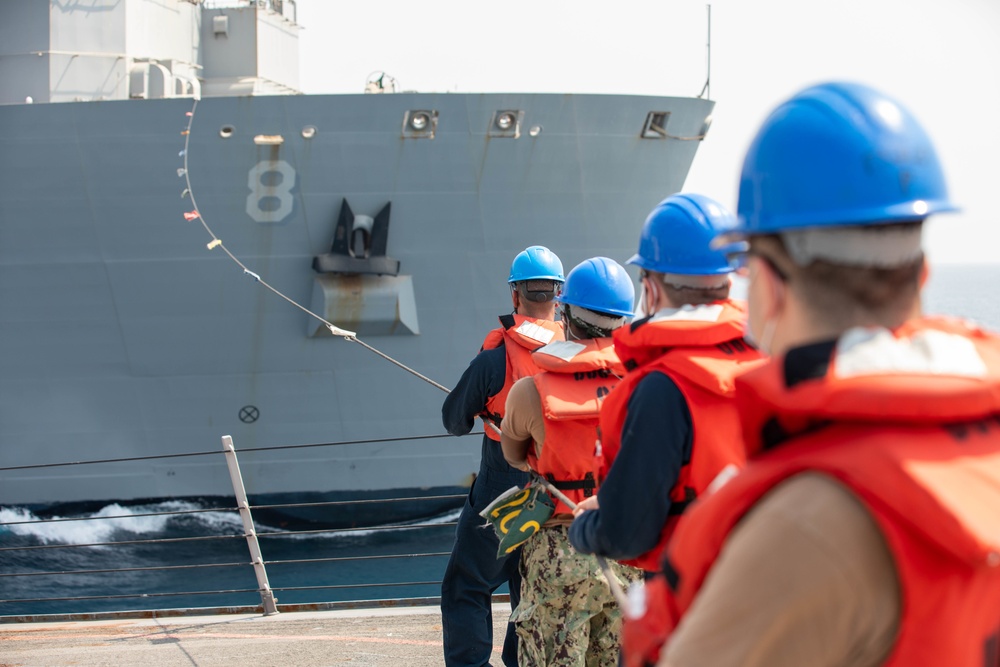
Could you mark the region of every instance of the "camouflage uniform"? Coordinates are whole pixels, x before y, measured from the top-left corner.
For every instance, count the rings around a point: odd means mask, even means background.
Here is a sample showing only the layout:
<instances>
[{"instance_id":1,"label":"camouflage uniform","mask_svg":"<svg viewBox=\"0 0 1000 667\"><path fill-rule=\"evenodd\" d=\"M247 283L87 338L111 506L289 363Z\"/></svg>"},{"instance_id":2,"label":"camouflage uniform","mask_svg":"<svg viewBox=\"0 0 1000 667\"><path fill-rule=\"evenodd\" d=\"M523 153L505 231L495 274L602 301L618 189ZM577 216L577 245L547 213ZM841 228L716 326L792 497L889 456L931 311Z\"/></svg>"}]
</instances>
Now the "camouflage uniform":
<instances>
[{"instance_id":1,"label":"camouflage uniform","mask_svg":"<svg viewBox=\"0 0 1000 667\"><path fill-rule=\"evenodd\" d=\"M521 599L511 618L519 638L518 663L525 666L617 667L620 648L621 612L605 578L593 556L578 554L567 541L568 525L555 525L542 528L523 545L520 566L522 580ZM612 570L626 588L630 582L643 578L640 570L609 561Z\"/></svg>"}]
</instances>

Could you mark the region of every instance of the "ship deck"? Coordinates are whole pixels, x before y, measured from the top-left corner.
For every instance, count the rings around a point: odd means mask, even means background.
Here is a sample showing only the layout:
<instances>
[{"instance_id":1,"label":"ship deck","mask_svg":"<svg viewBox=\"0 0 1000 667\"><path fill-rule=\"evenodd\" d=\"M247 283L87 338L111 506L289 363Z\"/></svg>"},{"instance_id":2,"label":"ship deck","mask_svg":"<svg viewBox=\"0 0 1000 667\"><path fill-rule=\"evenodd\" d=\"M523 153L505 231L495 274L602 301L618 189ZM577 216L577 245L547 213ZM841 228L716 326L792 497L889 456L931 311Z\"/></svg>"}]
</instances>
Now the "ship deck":
<instances>
[{"instance_id":1,"label":"ship deck","mask_svg":"<svg viewBox=\"0 0 1000 667\"><path fill-rule=\"evenodd\" d=\"M197 666L202 667L225 666L247 661L259 665L286 665L309 666L350 665L354 667L394 665L435 666L443 663L440 608L425 607L289 612L268 616L256 614L8 624L0 624L0 664L36 667L119 665ZM500 652L510 607L506 603L493 606L494 638L493 664L501 664Z\"/></svg>"}]
</instances>

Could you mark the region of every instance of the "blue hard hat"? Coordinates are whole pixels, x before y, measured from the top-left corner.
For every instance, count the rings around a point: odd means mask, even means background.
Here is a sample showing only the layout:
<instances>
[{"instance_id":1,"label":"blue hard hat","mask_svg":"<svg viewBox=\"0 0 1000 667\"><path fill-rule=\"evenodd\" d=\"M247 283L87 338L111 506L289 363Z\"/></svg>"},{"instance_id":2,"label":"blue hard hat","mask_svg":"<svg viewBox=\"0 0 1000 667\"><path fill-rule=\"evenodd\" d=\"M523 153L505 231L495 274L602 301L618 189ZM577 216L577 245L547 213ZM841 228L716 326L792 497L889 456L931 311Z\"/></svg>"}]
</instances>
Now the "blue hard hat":
<instances>
[{"instance_id":1,"label":"blue hard hat","mask_svg":"<svg viewBox=\"0 0 1000 667\"><path fill-rule=\"evenodd\" d=\"M911 113L896 101L871 87L848 83L828 83L804 89L773 111L758 132L745 157L739 186L738 231L749 234L764 234L809 227L878 224L918 220L938 212L958 210L949 200L941 166L929 137Z\"/></svg>"},{"instance_id":2,"label":"blue hard hat","mask_svg":"<svg viewBox=\"0 0 1000 667\"><path fill-rule=\"evenodd\" d=\"M513 283L528 280L547 280L564 281L563 267L561 261L554 253L544 246L530 246L516 256L511 265L508 282Z\"/></svg>"},{"instance_id":3,"label":"blue hard hat","mask_svg":"<svg viewBox=\"0 0 1000 667\"><path fill-rule=\"evenodd\" d=\"M732 272L728 256L728 248L713 249L712 242L716 236L732 231L736 225L736 220L732 213L713 199L699 194L675 194L663 200L647 217L641 232L638 252L627 261L644 269L661 273L688 275L711 275Z\"/></svg>"},{"instance_id":4,"label":"blue hard hat","mask_svg":"<svg viewBox=\"0 0 1000 667\"><path fill-rule=\"evenodd\" d=\"M629 317L633 316L634 288L632 281L623 267L613 260L605 257L596 257L583 261L569 272L561 293L555 299L560 302L581 307L601 313Z\"/></svg>"}]
</instances>

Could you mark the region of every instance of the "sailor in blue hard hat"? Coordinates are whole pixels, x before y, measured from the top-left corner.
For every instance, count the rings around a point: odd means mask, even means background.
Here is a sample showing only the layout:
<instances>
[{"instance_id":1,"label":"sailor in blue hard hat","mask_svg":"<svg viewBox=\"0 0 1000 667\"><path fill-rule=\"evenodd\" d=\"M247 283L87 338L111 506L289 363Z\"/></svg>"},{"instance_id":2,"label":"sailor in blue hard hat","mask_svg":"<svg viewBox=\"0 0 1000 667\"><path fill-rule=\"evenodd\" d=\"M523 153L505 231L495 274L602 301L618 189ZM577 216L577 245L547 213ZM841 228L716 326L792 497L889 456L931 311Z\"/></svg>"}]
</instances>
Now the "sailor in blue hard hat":
<instances>
[{"instance_id":1,"label":"sailor in blue hard hat","mask_svg":"<svg viewBox=\"0 0 1000 667\"><path fill-rule=\"evenodd\" d=\"M583 261L570 271L558 300L567 330L567 339L538 348L532 355L543 372L516 382L508 396L503 424L502 449L509 464L524 469L530 467L562 492L574 504L594 495L598 488L601 472L599 415L602 399L610 393L625 372L614 350L611 333L626 325L630 316L635 288L625 269L611 258L595 257ZM513 615L519 637L519 665L616 665L619 651L618 641L622 615L607 578L595 575L596 562L592 557L575 553L566 538L573 508L559 499L545 523L519 527L523 537L521 601ZM642 577L639 571L613 562L604 574L625 583Z\"/></svg>"},{"instance_id":2,"label":"sailor in blue hard hat","mask_svg":"<svg viewBox=\"0 0 1000 667\"><path fill-rule=\"evenodd\" d=\"M932 214L956 210L948 196L941 166L929 137L913 115L896 101L873 89L855 84L833 83L807 89L775 110L759 131L745 158L739 186L738 227L726 240L738 236L758 247L777 241L789 261L785 268L806 267L818 261L832 265L877 268L908 266L915 275L923 266L920 223ZM751 328L765 346L774 345L775 320L758 308L759 317L752 314ZM811 271L801 276L809 284L817 283L820 294L832 297L838 286ZM816 308L819 321L829 320L827 308ZM910 280L909 290L914 296L919 285ZM768 269L780 268L780 261L767 263ZM833 315L833 328L840 327L840 319ZM897 324L909 313L898 313Z\"/></svg>"},{"instance_id":3,"label":"sailor in blue hard hat","mask_svg":"<svg viewBox=\"0 0 1000 667\"><path fill-rule=\"evenodd\" d=\"M458 521L455 544L443 578L441 600L445 666L487 665L493 650L492 593L504 583L508 583L512 609L518 605L521 581L518 571L519 549L497 558L499 540L494 530L484 530L479 513L504 492L527 483L527 474L507 464L501 452L499 426L504 415L507 395L515 381L540 371L532 358L532 351L550 342L564 340L563 325L555 321L556 297L564 280L562 262L550 249L535 245L522 251L513 258L508 277L513 313L500 316L500 326L489 332L476 356L445 400L442 409L443 424L449 433L460 436L469 433L479 417L486 423L480 468ZM503 644L502 657L505 666L517 665L517 638L513 624L509 623Z\"/></svg>"},{"instance_id":4,"label":"sailor in blue hard hat","mask_svg":"<svg viewBox=\"0 0 1000 667\"><path fill-rule=\"evenodd\" d=\"M632 317L632 306L635 295L633 283L623 268L615 261L605 257L597 257L586 260L571 271L572 280L567 279L565 287L556 299L562 306L562 319L567 325L567 338L599 338L608 336Z\"/></svg>"},{"instance_id":5,"label":"sailor in blue hard hat","mask_svg":"<svg viewBox=\"0 0 1000 667\"><path fill-rule=\"evenodd\" d=\"M666 198L649 214L642 229L637 252L628 262L639 267L642 287L636 308L643 316L614 334L615 349L629 372L604 402L601 413L601 440L606 478L596 498L585 500L568 536L578 551L614 558L652 574L659 569L659 558L678 518L719 474L742 465L745 460L732 393L732 378L761 357L743 338L746 318L745 304L729 297L731 266L725 250L711 248L712 239L735 226L734 216L719 203L703 195L683 193Z\"/></svg>"},{"instance_id":6,"label":"sailor in blue hard hat","mask_svg":"<svg viewBox=\"0 0 1000 667\"><path fill-rule=\"evenodd\" d=\"M658 637L670 637L656 664L734 666L943 665L973 667L997 661L1000 588L1000 338L962 320L923 316L919 296L927 273L920 234L926 217L953 209L934 147L913 114L892 97L862 84L828 83L805 89L777 107L762 125L746 156L740 181L737 234L748 242L750 325L773 359L736 380L742 429L751 457L745 470L685 514L667 550L665 594L647 601L647 608L669 609ZM627 665L654 656L627 654Z\"/></svg>"},{"instance_id":7,"label":"sailor in blue hard hat","mask_svg":"<svg viewBox=\"0 0 1000 667\"><path fill-rule=\"evenodd\" d=\"M668 197L651 212L642 228L638 251L627 263L640 267L641 288L639 301L636 305L638 319L653 313L663 304L661 284L689 291L686 299L683 292L668 302L683 305L696 296L701 300L716 300L721 293L728 293L732 268L729 256L739 244L724 248L711 247L715 238L735 227L736 221L731 212L715 200L700 194L684 193ZM647 281L647 276L656 275L655 280Z\"/></svg>"},{"instance_id":8,"label":"sailor in blue hard hat","mask_svg":"<svg viewBox=\"0 0 1000 667\"><path fill-rule=\"evenodd\" d=\"M552 301L564 280L562 263L552 251L543 246L530 246L519 253L512 262L508 279L512 292L521 297L515 301L514 306L517 313L518 302L523 299L534 302Z\"/></svg>"}]
</instances>

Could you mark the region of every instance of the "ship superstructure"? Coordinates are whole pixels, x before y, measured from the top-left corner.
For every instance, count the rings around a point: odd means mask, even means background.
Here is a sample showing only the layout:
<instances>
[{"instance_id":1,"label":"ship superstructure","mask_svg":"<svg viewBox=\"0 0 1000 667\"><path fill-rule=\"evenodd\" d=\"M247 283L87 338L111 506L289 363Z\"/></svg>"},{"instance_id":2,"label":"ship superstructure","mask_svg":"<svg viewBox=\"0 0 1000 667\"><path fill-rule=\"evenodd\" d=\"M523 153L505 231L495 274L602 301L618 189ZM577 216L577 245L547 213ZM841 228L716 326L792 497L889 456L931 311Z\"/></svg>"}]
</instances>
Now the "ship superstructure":
<instances>
[{"instance_id":1,"label":"ship superstructure","mask_svg":"<svg viewBox=\"0 0 1000 667\"><path fill-rule=\"evenodd\" d=\"M351 343L256 283L254 275L330 321L446 386L457 380L498 315L511 309L505 280L511 257L528 245L543 244L558 252L566 268L597 254L623 259L631 254L644 217L660 199L681 189L715 103L707 99L611 95L410 93L339 95L299 95L294 2L189 2L185 0L96 0L87 4L26 0L0 4L0 299L0 467L213 450L226 433L242 448L439 434L442 392ZM466 487L478 465L478 439L443 438L256 454L241 459L248 492L278 497L353 497L406 490L426 495ZM95 476L82 467L0 472L0 506L226 495L227 473L184 460L122 463ZM191 213L193 192L198 213L250 273L206 245L212 239Z\"/></svg>"}]
</instances>

